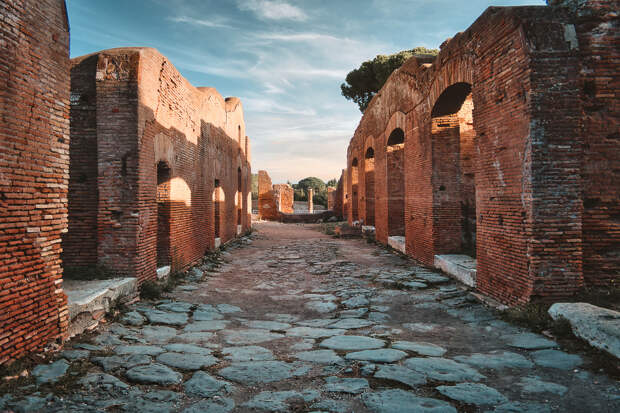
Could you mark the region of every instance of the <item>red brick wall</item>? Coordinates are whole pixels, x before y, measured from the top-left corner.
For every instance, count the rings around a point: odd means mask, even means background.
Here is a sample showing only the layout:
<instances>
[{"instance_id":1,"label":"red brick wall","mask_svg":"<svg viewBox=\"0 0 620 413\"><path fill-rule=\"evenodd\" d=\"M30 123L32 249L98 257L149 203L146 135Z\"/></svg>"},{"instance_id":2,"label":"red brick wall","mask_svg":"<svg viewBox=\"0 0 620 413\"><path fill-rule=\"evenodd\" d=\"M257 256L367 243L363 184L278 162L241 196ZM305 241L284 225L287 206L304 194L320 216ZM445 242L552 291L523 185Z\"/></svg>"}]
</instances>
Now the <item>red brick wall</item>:
<instances>
[{"instance_id":1,"label":"red brick wall","mask_svg":"<svg viewBox=\"0 0 620 413\"><path fill-rule=\"evenodd\" d=\"M267 172L262 170L258 172L258 189L259 215L262 220L274 220L278 218L278 205L275 198L275 192L274 192L271 180Z\"/></svg>"},{"instance_id":2,"label":"red brick wall","mask_svg":"<svg viewBox=\"0 0 620 413\"><path fill-rule=\"evenodd\" d=\"M240 101L235 98L224 99L212 88L196 88L187 82L166 58L153 49L128 48L103 51L92 56L73 59L73 77L84 81L72 84L74 95L95 77L96 89L96 123L78 121L79 108L75 109L73 133L77 136L97 136L98 186L91 189L98 191L97 232L86 231L69 233L67 240L92 237L91 242L97 243L97 262L143 281L154 278L159 254L160 264L169 263L173 271L180 270L197 261L214 245L216 216L219 218L219 235L223 243L236 236L239 216L243 230L247 230L251 224L248 202L250 194L250 166L245 152L249 150ZM170 199L158 203L157 167L159 163L169 168L169 178L162 181ZM97 60L97 71L93 75L89 64L92 58ZM215 197L215 180L221 184ZM215 208L215 198L219 199L217 215ZM241 185L239 189L239 169L241 169Z\"/></svg>"},{"instance_id":3,"label":"red brick wall","mask_svg":"<svg viewBox=\"0 0 620 413\"><path fill-rule=\"evenodd\" d=\"M97 135L96 121L97 109L97 93L95 77L98 60L97 56L93 55L85 59L81 65L73 65L71 69L72 96L70 109L71 127L70 158L70 169L68 198L69 220L67 233L63 234L62 241L63 250L62 259L64 268L97 265L98 250L97 223L99 199L97 186L98 178Z\"/></svg>"},{"instance_id":4,"label":"red brick wall","mask_svg":"<svg viewBox=\"0 0 620 413\"><path fill-rule=\"evenodd\" d=\"M277 184L273 186L274 190L274 194L277 204L278 211L290 214L294 213L294 189L290 185L286 184Z\"/></svg>"},{"instance_id":5,"label":"red brick wall","mask_svg":"<svg viewBox=\"0 0 620 413\"><path fill-rule=\"evenodd\" d=\"M583 260L584 282L594 285L606 285L620 282L620 155L620 106L618 66L620 59L620 31L618 27L616 15L620 6L620 2L616 0L591 0L579 10L574 21L578 38L581 58L581 67L578 85L583 113L581 132L584 139L582 163L583 189Z\"/></svg>"},{"instance_id":6,"label":"red brick wall","mask_svg":"<svg viewBox=\"0 0 620 413\"><path fill-rule=\"evenodd\" d=\"M340 219L345 219L347 216L345 209L346 181L346 171L343 169L336 188L334 206L333 211L335 216Z\"/></svg>"},{"instance_id":7,"label":"red brick wall","mask_svg":"<svg viewBox=\"0 0 620 413\"><path fill-rule=\"evenodd\" d=\"M337 195L336 188L332 187L328 187L328 192L327 203L328 201L327 209L333 211L336 203L336 197Z\"/></svg>"},{"instance_id":8,"label":"red brick wall","mask_svg":"<svg viewBox=\"0 0 620 413\"><path fill-rule=\"evenodd\" d=\"M435 254L461 253L461 207L460 186L461 182L460 169L460 146L459 121L456 115L448 115L443 117L433 118L431 128L431 140L433 151L433 170L432 174L433 196L433 240Z\"/></svg>"},{"instance_id":9,"label":"red brick wall","mask_svg":"<svg viewBox=\"0 0 620 413\"><path fill-rule=\"evenodd\" d=\"M67 229L67 207L66 203L69 161L69 37L67 17L64 0L19 0L0 2L0 106L0 364L19 357L31 351L41 350L48 343L63 336L67 328L66 297L62 290L61 249L61 235Z\"/></svg>"},{"instance_id":10,"label":"red brick wall","mask_svg":"<svg viewBox=\"0 0 620 413\"><path fill-rule=\"evenodd\" d=\"M389 147L386 154L387 176L387 208L388 236L405 236L405 169L404 144Z\"/></svg>"},{"instance_id":11,"label":"red brick wall","mask_svg":"<svg viewBox=\"0 0 620 413\"><path fill-rule=\"evenodd\" d=\"M364 182L363 186L364 190L364 209L363 213L365 225L374 226L375 208L374 209L375 199L375 188L374 181L375 173L374 158L364 158Z\"/></svg>"},{"instance_id":12,"label":"red brick wall","mask_svg":"<svg viewBox=\"0 0 620 413\"><path fill-rule=\"evenodd\" d=\"M405 212L407 253L430 266L437 253L476 251L478 262L478 289L510 305L536 299L555 300L570 294L583 285L582 261L591 263L586 277L601 282L618 277L617 193L613 182L617 180L618 140L613 138L617 128L617 83L611 82L617 32L606 24L604 36L593 30L592 18L598 23L610 18L610 14L583 13L576 37L570 23L576 17L563 9L548 7L516 7L512 8L489 8L469 29L446 42L433 65L424 65L412 59L394 73L366 110L348 149L348 162L361 157L369 136L375 136L375 223L378 241L386 242L391 215L388 208L390 183L386 172L392 163L386 149L387 136L398 126L405 131ZM459 82L473 86L471 99L440 116L451 114L447 128L432 122L432 110L445 90ZM578 73L591 73L602 93L587 96L588 76ZM602 109L583 114L580 107L590 99L596 100ZM582 247L582 210L584 210L583 233L586 246ZM603 266L610 271L595 271L595 264ZM579 56L577 37L584 45ZM593 70L579 70L587 62ZM360 182L359 192L365 192L365 182ZM475 235L475 242L468 240L467 234Z\"/></svg>"},{"instance_id":13,"label":"red brick wall","mask_svg":"<svg viewBox=\"0 0 620 413\"><path fill-rule=\"evenodd\" d=\"M280 184L272 185L271 179L266 171L259 171L258 177L259 209L259 214L262 220L278 220L282 213L290 214L294 213L294 190L289 184Z\"/></svg>"}]
</instances>

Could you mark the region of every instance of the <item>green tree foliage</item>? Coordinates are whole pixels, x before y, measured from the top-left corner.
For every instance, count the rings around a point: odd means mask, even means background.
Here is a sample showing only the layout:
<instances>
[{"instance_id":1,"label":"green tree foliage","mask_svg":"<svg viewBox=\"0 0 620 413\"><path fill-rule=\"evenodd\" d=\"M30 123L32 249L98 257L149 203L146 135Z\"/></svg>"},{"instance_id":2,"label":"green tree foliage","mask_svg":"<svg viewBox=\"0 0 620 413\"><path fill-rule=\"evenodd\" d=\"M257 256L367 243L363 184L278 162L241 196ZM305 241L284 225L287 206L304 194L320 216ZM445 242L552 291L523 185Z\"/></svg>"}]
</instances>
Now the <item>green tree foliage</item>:
<instances>
[{"instance_id":1,"label":"green tree foliage","mask_svg":"<svg viewBox=\"0 0 620 413\"><path fill-rule=\"evenodd\" d=\"M424 47L416 47L416 48L399 52L391 55L378 55L373 59L362 63L359 68L353 70L347 74L345 83L341 84L341 93L346 99L351 100L357 104L361 112L364 112L373 97L381 88L385 83L392 72L401 66L408 59L416 55L436 56L440 52L436 49L428 49Z\"/></svg>"},{"instance_id":2,"label":"green tree foliage","mask_svg":"<svg viewBox=\"0 0 620 413\"><path fill-rule=\"evenodd\" d=\"M336 188L338 184L338 180L336 178L332 178L334 179L329 180L326 184L327 187L331 187Z\"/></svg>"},{"instance_id":3,"label":"green tree foliage","mask_svg":"<svg viewBox=\"0 0 620 413\"><path fill-rule=\"evenodd\" d=\"M315 177L308 177L301 180L296 184L291 185L294 189L294 201L307 201L307 190L312 187L314 191L313 196L313 201L315 205L320 205L327 206L327 191L328 185L320 179ZM333 179L328 182L337 184L337 180Z\"/></svg>"}]
</instances>

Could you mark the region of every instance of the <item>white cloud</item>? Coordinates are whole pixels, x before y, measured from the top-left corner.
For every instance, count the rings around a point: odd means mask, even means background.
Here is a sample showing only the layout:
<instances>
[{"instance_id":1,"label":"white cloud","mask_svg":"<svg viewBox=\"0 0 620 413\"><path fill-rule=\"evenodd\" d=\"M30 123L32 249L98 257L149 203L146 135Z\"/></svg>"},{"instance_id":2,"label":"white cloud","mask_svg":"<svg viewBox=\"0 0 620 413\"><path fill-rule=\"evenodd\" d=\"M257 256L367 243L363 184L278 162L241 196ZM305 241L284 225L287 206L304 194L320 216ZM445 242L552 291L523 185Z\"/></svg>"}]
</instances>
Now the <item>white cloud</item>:
<instances>
[{"instance_id":1,"label":"white cloud","mask_svg":"<svg viewBox=\"0 0 620 413\"><path fill-rule=\"evenodd\" d=\"M283 41L288 42L303 42L326 41L342 41L347 40L333 36L324 34L309 32L303 32L301 33L261 33L256 35L255 37L260 39L271 40Z\"/></svg>"},{"instance_id":2,"label":"white cloud","mask_svg":"<svg viewBox=\"0 0 620 413\"><path fill-rule=\"evenodd\" d=\"M241 10L254 12L259 18L271 20L284 20L305 21L308 17L304 11L299 8L282 1L276 0L243 0L238 2L239 9Z\"/></svg>"},{"instance_id":3,"label":"white cloud","mask_svg":"<svg viewBox=\"0 0 620 413\"><path fill-rule=\"evenodd\" d=\"M185 23L200 26L212 28L233 28L228 24L226 24L227 20L219 18L211 20L201 19L196 19L191 17L185 16L178 16L176 17L169 18L170 21L177 23Z\"/></svg>"}]
</instances>

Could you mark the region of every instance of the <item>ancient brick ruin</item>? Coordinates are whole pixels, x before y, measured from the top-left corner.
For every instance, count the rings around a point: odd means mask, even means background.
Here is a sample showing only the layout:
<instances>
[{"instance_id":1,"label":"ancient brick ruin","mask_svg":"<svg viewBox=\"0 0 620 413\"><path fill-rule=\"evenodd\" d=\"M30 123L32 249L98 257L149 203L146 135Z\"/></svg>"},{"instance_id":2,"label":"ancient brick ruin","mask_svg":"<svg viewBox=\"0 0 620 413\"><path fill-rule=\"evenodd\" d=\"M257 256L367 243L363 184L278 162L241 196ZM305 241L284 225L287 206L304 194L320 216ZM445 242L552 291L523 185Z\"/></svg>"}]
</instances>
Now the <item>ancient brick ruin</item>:
<instances>
[{"instance_id":1,"label":"ancient brick ruin","mask_svg":"<svg viewBox=\"0 0 620 413\"><path fill-rule=\"evenodd\" d=\"M608 285L620 279L618 216L620 212L620 187L617 78L618 31L610 21L615 18L613 1L567 1L557 6L489 8L468 29L442 44L440 55L431 63L413 58L394 73L369 105L349 145L347 174L343 176L342 210L351 224L356 221L376 227L376 238L383 243L403 237L406 254L431 266L440 254L459 254L477 257L477 289L509 305L537 299L554 300L571 295L585 285Z\"/></svg>"},{"instance_id":2,"label":"ancient brick ruin","mask_svg":"<svg viewBox=\"0 0 620 413\"><path fill-rule=\"evenodd\" d=\"M249 145L246 135L241 102L236 98L223 99L214 88L194 88L163 55L148 47L107 50L72 60L71 121L71 175L69 185L69 231L63 238L63 262L65 266L83 266L102 265L142 281L155 278L157 268L170 267L170 271L179 271L202 258L205 252L249 229L251 224L251 203Z\"/></svg>"},{"instance_id":3,"label":"ancient brick ruin","mask_svg":"<svg viewBox=\"0 0 620 413\"><path fill-rule=\"evenodd\" d=\"M0 237L0 364L42 347L52 341L66 338L68 324L67 298L62 289L62 267L84 269L102 265L120 275L138 278L140 283L168 272L182 270L201 259L205 252L247 231L251 226L250 149L239 98L222 98L214 88L193 88L164 56L153 49L139 48L113 49L69 60L69 31L64 1L45 0L43 4L27 0L14 3L2 2L2 28L3 49L1 78L3 87L1 114L0 206L2 210Z\"/></svg>"},{"instance_id":4,"label":"ancient brick ruin","mask_svg":"<svg viewBox=\"0 0 620 413\"><path fill-rule=\"evenodd\" d=\"M61 247L61 234L66 231L67 217L67 191L69 158L69 38L67 14L63 0L25 0L14 2L0 2L0 120L0 364L31 351L39 350L47 343L61 337L67 326L66 298L62 290Z\"/></svg>"},{"instance_id":5,"label":"ancient brick ruin","mask_svg":"<svg viewBox=\"0 0 620 413\"><path fill-rule=\"evenodd\" d=\"M348 147L347 164L336 189L330 188L326 214L294 214L294 189L288 185L273 185L266 171L259 171L259 217L284 222L315 222L335 215L374 229L378 241L395 246L429 267L448 256L477 258L472 285L485 294L509 305L567 297L585 286L610 286L620 281L620 136L619 132L617 0L558 0L548 7L491 7L464 32L445 42L437 59L413 58L393 74L367 109ZM111 49L69 60L69 28L64 0L0 1L0 147L0 364L67 338L68 322L67 297L63 290L63 268L86 269L101 266L142 283L198 263L205 253L251 229L251 179L250 150L240 99L222 97L214 88L194 88L163 55L151 48Z\"/></svg>"},{"instance_id":6,"label":"ancient brick ruin","mask_svg":"<svg viewBox=\"0 0 620 413\"><path fill-rule=\"evenodd\" d=\"M259 218L265 220L278 220L282 213L287 214L294 214L294 190L289 184L278 184L272 185L271 179L266 171L261 170L258 174Z\"/></svg>"}]
</instances>

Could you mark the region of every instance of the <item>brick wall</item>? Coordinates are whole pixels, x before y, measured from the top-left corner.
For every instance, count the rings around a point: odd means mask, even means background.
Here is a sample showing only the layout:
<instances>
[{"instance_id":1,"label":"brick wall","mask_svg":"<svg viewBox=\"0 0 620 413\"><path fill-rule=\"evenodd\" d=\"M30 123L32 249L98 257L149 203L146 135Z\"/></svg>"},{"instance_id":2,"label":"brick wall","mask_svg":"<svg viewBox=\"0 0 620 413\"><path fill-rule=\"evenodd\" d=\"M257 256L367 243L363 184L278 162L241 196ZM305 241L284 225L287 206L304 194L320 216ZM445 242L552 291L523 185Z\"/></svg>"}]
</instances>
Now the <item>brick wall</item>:
<instances>
[{"instance_id":1,"label":"brick wall","mask_svg":"<svg viewBox=\"0 0 620 413\"><path fill-rule=\"evenodd\" d=\"M346 171L342 170L336 189L334 205L333 211L335 216L340 219L346 218L347 216L345 209L346 193Z\"/></svg>"},{"instance_id":2,"label":"brick wall","mask_svg":"<svg viewBox=\"0 0 620 413\"><path fill-rule=\"evenodd\" d=\"M579 45L581 67L578 80L579 97L583 114L581 125L581 133L584 138L582 164L583 188L583 269L585 282L594 285L606 285L620 282L620 176L620 105L618 67L620 59L620 30L617 23L617 13L620 8L620 2L616 0L592 0L582 3L575 11L574 22Z\"/></svg>"},{"instance_id":3,"label":"brick wall","mask_svg":"<svg viewBox=\"0 0 620 413\"><path fill-rule=\"evenodd\" d=\"M96 228L93 232L92 201L85 202L86 185L72 186L69 199L70 211L81 210L83 215L70 214L70 222L75 224L75 230L69 232L63 241L67 245L74 245L82 239L97 246L97 256L81 257L78 251L66 249L65 260L76 265L102 264L127 275L139 277L140 282L154 278L156 267L171 264L172 271L181 270L200 259L206 251L213 248L216 230L223 243L236 236L238 223L245 231L251 226L249 144L245 131L241 102L236 98L223 98L213 88L194 88L168 60L154 49L142 48L126 48L102 51L90 56L72 59L72 134L77 138L71 154L71 182L79 171L88 171L86 183L96 178L96 184L90 185L92 199L97 197ZM96 155L97 172L88 166ZM89 143L96 137L96 153Z\"/></svg>"},{"instance_id":4,"label":"brick wall","mask_svg":"<svg viewBox=\"0 0 620 413\"><path fill-rule=\"evenodd\" d=\"M586 282L604 284L618 278L618 190L614 182L618 180L617 87L612 73L616 68L618 30L607 23L613 16L606 1L581 2L581 14L559 7L527 7L489 8L470 28L444 43L433 65L412 59L394 72L368 107L346 152L349 168L371 144L374 149L374 214L377 240L386 242L396 224L393 212L398 193L391 172L398 163L386 141L396 128L404 130L404 180L406 253L431 266L435 254L452 252L474 254L478 260L478 289L510 305L537 299L553 300L572 294ZM444 100L452 88L460 89L460 97ZM365 194L368 178L357 183L357 191ZM361 210L368 220L367 201L360 207L352 204L352 210ZM350 182L344 192L351 194L354 185ZM350 223L354 213L347 213Z\"/></svg>"},{"instance_id":5,"label":"brick wall","mask_svg":"<svg viewBox=\"0 0 620 413\"><path fill-rule=\"evenodd\" d=\"M276 200L271 180L267 172L262 170L258 172L258 192L259 214L260 218L264 220L275 220L278 216L278 204Z\"/></svg>"},{"instance_id":6,"label":"brick wall","mask_svg":"<svg viewBox=\"0 0 620 413\"><path fill-rule=\"evenodd\" d=\"M258 187L259 199L258 201L260 218L266 220L279 220L282 213L289 214L294 213L294 190L289 184L280 184L272 185L271 179L266 171L259 171L258 178Z\"/></svg>"},{"instance_id":7,"label":"brick wall","mask_svg":"<svg viewBox=\"0 0 620 413\"><path fill-rule=\"evenodd\" d=\"M336 197L337 195L336 188L332 187L328 187L327 190L327 203L328 201L327 209L333 211L336 203Z\"/></svg>"},{"instance_id":8,"label":"brick wall","mask_svg":"<svg viewBox=\"0 0 620 413\"><path fill-rule=\"evenodd\" d=\"M30 352L40 350L48 343L63 336L67 328L66 297L62 290L61 249L61 235L67 228L67 196L69 157L69 37L67 17L64 0L17 0L19 1L0 1L0 114L0 365Z\"/></svg>"},{"instance_id":9,"label":"brick wall","mask_svg":"<svg viewBox=\"0 0 620 413\"><path fill-rule=\"evenodd\" d=\"M290 214L294 213L294 189L290 185L286 184L277 184L273 186L274 192L274 196L277 202L277 209L281 212Z\"/></svg>"}]
</instances>

